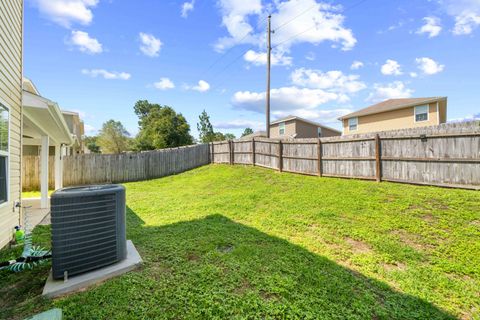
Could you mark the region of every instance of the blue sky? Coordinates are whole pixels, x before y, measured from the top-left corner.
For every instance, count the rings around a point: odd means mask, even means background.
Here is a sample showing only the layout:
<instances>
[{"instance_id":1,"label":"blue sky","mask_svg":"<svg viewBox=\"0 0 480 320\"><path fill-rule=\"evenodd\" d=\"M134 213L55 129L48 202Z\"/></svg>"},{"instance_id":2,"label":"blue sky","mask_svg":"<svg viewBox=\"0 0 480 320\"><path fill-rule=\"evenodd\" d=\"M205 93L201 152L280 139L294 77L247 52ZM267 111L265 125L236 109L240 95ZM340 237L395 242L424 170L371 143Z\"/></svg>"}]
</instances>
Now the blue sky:
<instances>
[{"instance_id":1,"label":"blue sky","mask_svg":"<svg viewBox=\"0 0 480 320\"><path fill-rule=\"evenodd\" d=\"M448 96L448 120L480 117L479 95L480 81L480 0L426 0L404 1L349 0L337 1L293 0L192 0L188 1L114 0L26 0L24 52L24 74L34 81L42 95L55 101L64 109L79 111L86 122L87 134L94 134L107 119L120 120L132 134L138 133L137 119L133 112L133 105L138 99L169 105L186 117L195 137L198 114L206 109L216 130L240 134L246 126L258 130L264 126L265 59L265 38L266 16L272 13L273 41L272 94L272 119L294 114L340 129L337 117L388 98L434 96Z\"/></svg>"}]
</instances>

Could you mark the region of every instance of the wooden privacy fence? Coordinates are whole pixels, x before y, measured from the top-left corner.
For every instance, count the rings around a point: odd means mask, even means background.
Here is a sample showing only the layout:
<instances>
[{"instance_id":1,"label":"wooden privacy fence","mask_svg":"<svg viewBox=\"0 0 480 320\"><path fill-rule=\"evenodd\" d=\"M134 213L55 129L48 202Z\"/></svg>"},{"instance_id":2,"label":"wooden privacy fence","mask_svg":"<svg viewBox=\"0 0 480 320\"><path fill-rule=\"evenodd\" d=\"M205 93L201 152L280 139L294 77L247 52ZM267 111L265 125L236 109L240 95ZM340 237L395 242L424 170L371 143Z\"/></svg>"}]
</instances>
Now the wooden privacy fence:
<instances>
[{"instance_id":1,"label":"wooden privacy fence","mask_svg":"<svg viewBox=\"0 0 480 320\"><path fill-rule=\"evenodd\" d=\"M210 163L208 144L197 145L137 153L111 154L90 154L67 156L63 158L63 178L64 186L109 183L118 183L151 179L175 174ZM40 182L39 156L25 156L23 163L23 172L22 176L23 190L38 190ZM54 176L53 157L50 158L49 177L52 189L54 186Z\"/></svg>"},{"instance_id":2,"label":"wooden privacy fence","mask_svg":"<svg viewBox=\"0 0 480 320\"><path fill-rule=\"evenodd\" d=\"M432 127L383 132L371 134L313 139L280 140L276 139L256 138L249 140L238 140L215 142L210 145L211 158L213 163L250 164L270 168L282 171L329 177L340 177L430 185L476 189L480 189L480 122L446 124Z\"/></svg>"},{"instance_id":3,"label":"wooden privacy fence","mask_svg":"<svg viewBox=\"0 0 480 320\"><path fill-rule=\"evenodd\" d=\"M28 156L22 156L22 182L23 190L25 191L40 190L40 157L35 155L30 155ZM49 156L49 188L53 189L55 185L54 170L54 156Z\"/></svg>"}]
</instances>

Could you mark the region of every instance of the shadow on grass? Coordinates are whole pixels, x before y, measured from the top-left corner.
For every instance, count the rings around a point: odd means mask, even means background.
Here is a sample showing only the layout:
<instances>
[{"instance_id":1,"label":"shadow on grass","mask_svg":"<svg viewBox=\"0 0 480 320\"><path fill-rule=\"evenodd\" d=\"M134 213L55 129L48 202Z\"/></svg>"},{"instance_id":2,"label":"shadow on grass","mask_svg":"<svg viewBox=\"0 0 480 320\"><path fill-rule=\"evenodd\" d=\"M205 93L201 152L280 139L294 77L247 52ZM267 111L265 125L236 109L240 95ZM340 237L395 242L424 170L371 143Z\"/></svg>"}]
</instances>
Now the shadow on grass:
<instances>
[{"instance_id":1,"label":"shadow on grass","mask_svg":"<svg viewBox=\"0 0 480 320\"><path fill-rule=\"evenodd\" d=\"M237 317L256 318L367 319L455 319L452 315L419 298L401 293L383 283L341 266L332 261L282 239L268 235L256 229L235 222L219 214L209 216L199 220L186 221L160 227L145 227L143 222L133 211L129 209L129 235L141 249L145 262L145 272L149 274L159 283L170 283L174 288L160 284L165 301L158 301L158 315L165 314L175 318L208 318L212 317L227 318Z\"/></svg>"},{"instance_id":2,"label":"shadow on grass","mask_svg":"<svg viewBox=\"0 0 480 320\"><path fill-rule=\"evenodd\" d=\"M3 300L0 304L4 318L22 318L27 315L53 307L62 307L66 319L255 319L454 319L453 316L421 299L395 291L387 285L341 266L327 258L314 254L303 248L231 220L219 214L208 216L202 219L181 222L163 226L147 226L140 217L128 208L127 218L128 228L127 235L134 243L145 261L142 268L85 291L54 301L43 299L39 296L49 269L44 266L33 271L12 275L0 271L0 292ZM48 240L47 229L43 227L38 229L41 236L39 241Z\"/></svg>"}]
</instances>

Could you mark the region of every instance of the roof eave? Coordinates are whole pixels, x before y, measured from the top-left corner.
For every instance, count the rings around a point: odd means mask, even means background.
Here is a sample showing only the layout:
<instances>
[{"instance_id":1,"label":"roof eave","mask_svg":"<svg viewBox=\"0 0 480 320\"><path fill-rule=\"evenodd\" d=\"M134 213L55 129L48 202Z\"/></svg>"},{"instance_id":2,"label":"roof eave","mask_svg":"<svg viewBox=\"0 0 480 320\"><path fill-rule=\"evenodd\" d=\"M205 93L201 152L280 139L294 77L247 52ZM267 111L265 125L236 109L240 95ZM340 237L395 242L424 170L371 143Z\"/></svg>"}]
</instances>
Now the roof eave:
<instances>
[{"instance_id":1,"label":"roof eave","mask_svg":"<svg viewBox=\"0 0 480 320\"><path fill-rule=\"evenodd\" d=\"M382 113L396 110L400 109L407 108L422 104L434 102L439 101L447 100L446 96L442 97L440 97L428 100L423 101L418 103L411 103L403 105L393 108L389 110L377 112L374 111L360 115L357 115L360 116L364 116L374 114ZM338 118L337 119L341 121L347 119L354 117L358 117L354 114L362 110L359 110Z\"/></svg>"}]
</instances>

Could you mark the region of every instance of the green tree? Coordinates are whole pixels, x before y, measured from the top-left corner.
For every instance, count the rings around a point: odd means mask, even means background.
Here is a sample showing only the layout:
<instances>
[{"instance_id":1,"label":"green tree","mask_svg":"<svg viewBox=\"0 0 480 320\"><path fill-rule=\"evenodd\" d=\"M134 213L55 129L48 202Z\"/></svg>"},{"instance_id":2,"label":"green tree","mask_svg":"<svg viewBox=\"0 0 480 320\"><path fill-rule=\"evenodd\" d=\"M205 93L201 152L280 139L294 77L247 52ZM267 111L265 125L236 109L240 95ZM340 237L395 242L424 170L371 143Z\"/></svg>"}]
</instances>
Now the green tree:
<instances>
[{"instance_id":1,"label":"green tree","mask_svg":"<svg viewBox=\"0 0 480 320\"><path fill-rule=\"evenodd\" d=\"M97 143L98 137L96 136L85 136L83 140L84 140L85 145L90 152L93 153L100 153L100 148Z\"/></svg>"},{"instance_id":2,"label":"green tree","mask_svg":"<svg viewBox=\"0 0 480 320\"><path fill-rule=\"evenodd\" d=\"M203 111L199 117L199 121L197 124L197 129L199 133L199 136L200 142L205 143L216 141L216 139L212 124L210 123L210 119L208 115L204 109Z\"/></svg>"},{"instance_id":3,"label":"green tree","mask_svg":"<svg viewBox=\"0 0 480 320\"><path fill-rule=\"evenodd\" d=\"M226 133L225 135L224 133L224 139L222 140L231 140L236 139L236 136L234 134L230 133Z\"/></svg>"},{"instance_id":4,"label":"green tree","mask_svg":"<svg viewBox=\"0 0 480 320\"><path fill-rule=\"evenodd\" d=\"M177 114L173 108L150 103L146 100L140 100L134 105L134 110L139 119L139 124L140 130L135 140L135 149L140 151L143 150L152 150L189 145L193 143L193 138L190 134L190 127L183 115L179 113Z\"/></svg>"},{"instance_id":5,"label":"green tree","mask_svg":"<svg viewBox=\"0 0 480 320\"><path fill-rule=\"evenodd\" d=\"M241 136L243 137L254 133L254 131L250 128L246 127L248 128L245 128L245 129Z\"/></svg>"},{"instance_id":6,"label":"green tree","mask_svg":"<svg viewBox=\"0 0 480 320\"><path fill-rule=\"evenodd\" d=\"M97 138L96 144L99 146L102 153L113 153L117 154L128 150L129 142L129 134L128 132L120 121L110 120L103 124L101 129Z\"/></svg>"}]
</instances>

